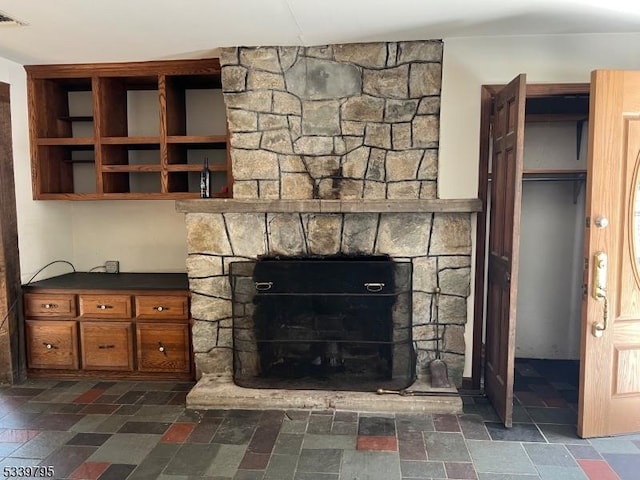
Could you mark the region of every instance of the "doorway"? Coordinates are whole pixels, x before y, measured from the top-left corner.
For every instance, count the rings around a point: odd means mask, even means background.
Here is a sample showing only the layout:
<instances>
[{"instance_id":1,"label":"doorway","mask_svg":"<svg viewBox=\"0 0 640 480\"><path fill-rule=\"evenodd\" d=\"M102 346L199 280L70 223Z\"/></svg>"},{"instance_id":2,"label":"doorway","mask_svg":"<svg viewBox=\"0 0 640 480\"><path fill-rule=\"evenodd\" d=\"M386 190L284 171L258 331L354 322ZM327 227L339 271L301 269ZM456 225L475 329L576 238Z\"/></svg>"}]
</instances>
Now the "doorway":
<instances>
[{"instance_id":1,"label":"doorway","mask_svg":"<svg viewBox=\"0 0 640 480\"><path fill-rule=\"evenodd\" d=\"M640 189L640 72L630 71L597 70L592 72L589 87L589 125L586 191L584 256L580 340L580 369L577 423L579 435L583 438L640 432L640 309ZM486 237L486 214L478 228L483 243L479 265L485 265L484 241L488 239L487 262L486 350L484 376L484 389L504 424L509 428L513 420L513 388L518 267L519 263L521 199L523 174L525 106L534 89L526 86L526 76L522 74L492 96L490 91L482 97L488 108L483 115L483 147L481 161L481 182L489 183L489 155L491 155L491 179L490 234ZM484 314L484 274L478 272L480 286L476 286L482 309L476 310L480 323ZM577 92L564 87L561 94ZM480 189L486 202L487 187ZM550 86L542 86L548 95Z\"/></svg>"},{"instance_id":2,"label":"doorway","mask_svg":"<svg viewBox=\"0 0 640 480\"><path fill-rule=\"evenodd\" d=\"M476 246L477 265L486 265L476 269L472 385L474 389L499 390L501 394L494 396L487 392L506 425L510 427L513 415L513 390L526 399L527 377L531 359L539 359L574 362L578 359L581 318L583 237L586 169L586 123L589 111L590 84L526 85L524 76L519 76L508 87L489 85L482 88L479 195L484 207L478 217ZM517 309L520 328L510 328L507 322ZM494 308L489 324L485 323L488 308ZM577 384L577 377L566 379L566 385ZM494 224L489 228L492 210L497 213ZM484 339L490 335L494 341L487 346ZM493 291L490 282L489 269L494 277ZM516 198L517 208L508 206ZM491 157L498 162L492 170ZM500 195L491 194L492 185ZM522 113L519 125L517 117L519 109ZM494 319L495 311L504 319ZM573 342L561 341L571 337ZM565 372L576 371L566 367ZM505 352L512 350L511 357Z\"/></svg>"}]
</instances>

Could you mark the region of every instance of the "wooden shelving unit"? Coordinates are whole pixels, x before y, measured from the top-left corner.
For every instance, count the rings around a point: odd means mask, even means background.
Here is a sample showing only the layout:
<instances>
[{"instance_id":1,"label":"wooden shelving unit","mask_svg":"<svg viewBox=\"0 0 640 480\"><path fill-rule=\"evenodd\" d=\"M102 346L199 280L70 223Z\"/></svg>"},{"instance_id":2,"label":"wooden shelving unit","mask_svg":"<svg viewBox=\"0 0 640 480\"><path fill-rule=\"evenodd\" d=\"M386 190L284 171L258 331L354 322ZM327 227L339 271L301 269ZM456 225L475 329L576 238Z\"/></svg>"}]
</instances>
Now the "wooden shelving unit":
<instances>
[{"instance_id":1,"label":"wooden shelving unit","mask_svg":"<svg viewBox=\"0 0 640 480\"><path fill-rule=\"evenodd\" d=\"M219 60L211 59L126 63L27 66L30 136L32 148L32 178L34 199L44 200L55 199L78 200L105 199L183 199L199 197L199 175L204 159L208 158L213 197L227 197L232 190L231 166L227 150L227 135L222 98Z\"/></svg>"}]
</instances>

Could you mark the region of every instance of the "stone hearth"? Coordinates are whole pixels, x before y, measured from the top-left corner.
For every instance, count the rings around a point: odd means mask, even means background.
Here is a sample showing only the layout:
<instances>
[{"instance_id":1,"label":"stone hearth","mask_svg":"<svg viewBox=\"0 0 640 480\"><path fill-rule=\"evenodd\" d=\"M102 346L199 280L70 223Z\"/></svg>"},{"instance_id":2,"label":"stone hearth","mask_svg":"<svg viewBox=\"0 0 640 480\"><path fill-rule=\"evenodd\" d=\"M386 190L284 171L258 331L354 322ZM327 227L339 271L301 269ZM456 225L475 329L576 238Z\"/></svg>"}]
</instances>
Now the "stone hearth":
<instances>
[{"instance_id":1,"label":"stone hearth","mask_svg":"<svg viewBox=\"0 0 640 480\"><path fill-rule=\"evenodd\" d=\"M476 200L437 200L439 116L442 44L438 41L295 47L224 48L221 57L223 85L229 127L234 181L232 200L177 201L177 209L186 213L188 252L187 267L192 295L193 341L197 377L202 378L187 400L194 405L203 406L202 386L217 382L227 390L233 388L235 398L254 398L253 390L230 386L232 371L232 306L228 274L230 262L277 256L382 255L413 264L412 333L417 359L416 372L421 386L429 385L429 362L434 359L437 339L455 385L461 384L465 349L464 338L471 269L471 214L480 207ZM336 408L335 393L327 392L320 404ZM279 395L262 395L266 408ZM211 406L226 403L211 392ZM303 398L291 407L308 405Z\"/></svg>"}]
</instances>

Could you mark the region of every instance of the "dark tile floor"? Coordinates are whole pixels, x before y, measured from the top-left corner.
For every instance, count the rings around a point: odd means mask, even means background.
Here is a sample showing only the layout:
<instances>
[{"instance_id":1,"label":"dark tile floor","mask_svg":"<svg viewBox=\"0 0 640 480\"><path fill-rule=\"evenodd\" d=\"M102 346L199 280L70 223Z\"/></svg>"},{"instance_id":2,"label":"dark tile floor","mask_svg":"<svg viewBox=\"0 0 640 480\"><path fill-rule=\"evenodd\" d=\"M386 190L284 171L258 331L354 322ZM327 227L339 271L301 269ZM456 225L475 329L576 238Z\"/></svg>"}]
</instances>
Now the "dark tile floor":
<instances>
[{"instance_id":1,"label":"dark tile floor","mask_svg":"<svg viewBox=\"0 0 640 480\"><path fill-rule=\"evenodd\" d=\"M384 480L407 479L550 480L577 479L604 480L615 479L640 479L640 435L584 440L575 436L577 363L524 360L516 361L516 399L514 428L503 429L492 408L483 397L464 397L464 415L376 414L345 411L278 411L220 410L196 411L184 409L184 400L191 383L116 382L32 380L18 386L0 388L0 470L5 478L42 478L120 480L148 479L179 480L201 479L268 480Z\"/></svg>"}]
</instances>

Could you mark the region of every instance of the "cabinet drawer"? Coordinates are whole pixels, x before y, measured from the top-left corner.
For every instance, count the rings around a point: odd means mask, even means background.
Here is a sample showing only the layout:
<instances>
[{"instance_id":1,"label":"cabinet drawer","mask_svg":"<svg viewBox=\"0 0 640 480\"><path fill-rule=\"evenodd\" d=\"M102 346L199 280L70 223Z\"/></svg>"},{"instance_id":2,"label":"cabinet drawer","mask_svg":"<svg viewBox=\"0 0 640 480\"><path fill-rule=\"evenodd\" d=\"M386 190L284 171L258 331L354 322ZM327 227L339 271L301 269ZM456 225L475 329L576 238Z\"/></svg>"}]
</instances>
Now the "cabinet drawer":
<instances>
[{"instance_id":1,"label":"cabinet drawer","mask_svg":"<svg viewBox=\"0 0 640 480\"><path fill-rule=\"evenodd\" d=\"M44 294L26 293L24 296L24 304L25 316L30 317L76 317L75 295L71 294Z\"/></svg>"},{"instance_id":2,"label":"cabinet drawer","mask_svg":"<svg viewBox=\"0 0 640 480\"><path fill-rule=\"evenodd\" d=\"M189 328L188 324L156 324L139 322L136 326L137 332L137 348L138 370L148 372L190 372Z\"/></svg>"},{"instance_id":3,"label":"cabinet drawer","mask_svg":"<svg viewBox=\"0 0 640 480\"><path fill-rule=\"evenodd\" d=\"M164 319L179 320L188 318L188 298L184 296L166 296L160 295L156 296L146 295L135 297L135 306L136 318L143 319Z\"/></svg>"},{"instance_id":4,"label":"cabinet drawer","mask_svg":"<svg viewBox=\"0 0 640 480\"><path fill-rule=\"evenodd\" d=\"M77 326L76 321L34 321L26 320L27 359L29 368L68 369L78 369Z\"/></svg>"},{"instance_id":5,"label":"cabinet drawer","mask_svg":"<svg viewBox=\"0 0 640 480\"><path fill-rule=\"evenodd\" d=\"M129 371L133 370L133 355L132 328L130 323L118 322L80 322L80 333L82 348L82 364L84 369L105 370L116 370Z\"/></svg>"},{"instance_id":6,"label":"cabinet drawer","mask_svg":"<svg viewBox=\"0 0 640 480\"><path fill-rule=\"evenodd\" d=\"M81 294L79 297L79 316L83 318L106 318L111 319L120 318L125 319L131 317L131 299L129 295L109 295L87 294Z\"/></svg>"}]
</instances>

